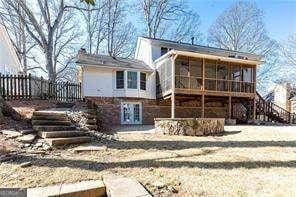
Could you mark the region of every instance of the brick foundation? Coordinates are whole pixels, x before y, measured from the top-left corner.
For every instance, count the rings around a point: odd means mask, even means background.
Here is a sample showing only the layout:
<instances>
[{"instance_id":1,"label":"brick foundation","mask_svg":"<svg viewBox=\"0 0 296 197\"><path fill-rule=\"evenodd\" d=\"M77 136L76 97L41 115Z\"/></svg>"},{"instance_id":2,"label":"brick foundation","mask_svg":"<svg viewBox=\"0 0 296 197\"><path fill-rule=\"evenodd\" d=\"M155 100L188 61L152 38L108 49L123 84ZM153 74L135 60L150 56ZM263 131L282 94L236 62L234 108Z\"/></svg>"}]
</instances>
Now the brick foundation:
<instances>
[{"instance_id":1,"label":"brick foundation","mask_svg":"<svg viewBox=\"0 0 296 197\"><path fill-rule=\"evenodd\" d=\"M142 124L154 124L154 118L170 118L171 114L171 106L169 100L159 103L153 99L132 98L106 97L87 97L86 99L95 103L98 107L98 111L100 115L99 119L100 118L103 124L112 125L119 125L121 122L121 102L142 102ZM197 100L187 102L176 102L176 118L196 118L201 117L201 103ZM208 102L205 107L205 116L211 118L222 118L226 117L227 113L227 107L220 103L216 102Z\"/></svg>"}]
</instances>

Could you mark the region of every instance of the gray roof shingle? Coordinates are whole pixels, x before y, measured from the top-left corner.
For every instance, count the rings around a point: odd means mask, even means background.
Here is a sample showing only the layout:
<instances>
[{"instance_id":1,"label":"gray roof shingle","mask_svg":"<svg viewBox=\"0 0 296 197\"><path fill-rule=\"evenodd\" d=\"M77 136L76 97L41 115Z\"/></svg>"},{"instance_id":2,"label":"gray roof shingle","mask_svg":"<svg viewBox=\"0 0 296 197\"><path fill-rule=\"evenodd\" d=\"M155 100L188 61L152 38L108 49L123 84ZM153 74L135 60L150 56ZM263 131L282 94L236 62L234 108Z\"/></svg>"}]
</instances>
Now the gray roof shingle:
<instances>
[{"instance_id":1,"label":"gray roof shingle","mask_svg":"<svg viewBox=\"0 0 296 197\"><path fill-rule=\"evenodd\" d=\"M88 54L83 52L79 52L78 54L76 63L79 64L86 66L92 66L105 67L124 68L132 69L147 70L152 70L150 71L154 70L151 68L143 62L139 60L126 58L114 57L106 55L96 55Z\"/></svg>"},{"instance_id":2,"label":"gray roof shingle","mask_svg":"<svg viewBox=\"0 0 296 197\"><path fill-rule=\"evenodd\" d=\"M153 43L159 46L161 46L181 51L197 52L197 53L214 55L226 57L231 57L241 59L246 59L250 60L259 61L260 60L260 56L253 54L250 53L237 51L219 48L212 47L199 45L187 43L178 42L169 40L155 38L141 37L149 40Z\"/></svg>"}]
</instances>

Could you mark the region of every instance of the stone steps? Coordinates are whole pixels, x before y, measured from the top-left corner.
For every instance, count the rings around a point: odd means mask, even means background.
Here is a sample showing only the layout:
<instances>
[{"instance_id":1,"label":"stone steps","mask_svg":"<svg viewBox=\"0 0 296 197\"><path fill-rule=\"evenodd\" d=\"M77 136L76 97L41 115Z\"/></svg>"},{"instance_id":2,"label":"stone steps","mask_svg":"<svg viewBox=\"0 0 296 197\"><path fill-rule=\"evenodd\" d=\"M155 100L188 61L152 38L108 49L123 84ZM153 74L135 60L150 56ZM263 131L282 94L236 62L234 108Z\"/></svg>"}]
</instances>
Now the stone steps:
<instances>
[{"instance_id":1,"label":"stone steps","mask_svg":"<svg viewBox=\"0 0 296 197\"><path fill-rule=\"evenodd\" d=\"M35 111L33 112L33 116L50 116L61 117L65 117L67 116L66 112L62 111L45 110L43 111Z\"/></svg>"},{"instance_id":2,"label":"stone steps","mask_svg":"<svg viewBox=\"0 0 296 197\"><path fill-rule=\"evenodd\" d=\"M76 144L90 142L91 138L84 133L86 132L81 131L77 131L75 126L73 126L71 122L66 113L67 109L50 109L52 110L35 111L33 114L32 121L33 129L38 132L38 136L45 139L48 144L52 146L56 146L70 144Z\"/></svg>"},{"instance_id":3,"label":"stone steps","mask_svg":"<svg viewBox=\"0 0 296 197\"><path fill-rule=\"evenodd\" d=\"M96 124L96 119L88 119L86 123L92 125L92 124Z\"/></svg>"},{"instance_id":4,"label":"stone steps","mask_svg":"<svg viewBox=\"0 0 296 197\"><path fill-rule=\"evenodd\" d=\"M56 121L54 120L64 121L68 120L68 117L66 115L60 116L61 115L56 116L40 115L33 115L32 120L49 120Z\"/></svg>"},{"instance_id":5,"label":"stone steps","mask_svg":"<svg viewBox=\"0 0 296 197\"><path fill-rule=\"evenodd\" d=\"M56 146L70 144L74 144L87 143L91 141L91 138L87 136L78 136L80 137L75 137L59 138L45 138L46 142L50 145L52 146Z\"/></svg>"},{"instance_id":6,"label":"stone steps","mask_svg":"<svg viewBox=\"0 0 296 197\"><path fill-rule=\"evenodd\" d=\"M68 120L42 120L34 119L36 120L32 120L32 124L35 125L40 125L38 126L45 125L57 125L70 126L72 123Z\"/></svg>"},{"instance_id":7,"label":"stone steps","mask_svg":"<svg viewBox=\"0 0 296 197\"><path fill-rule=\"evenodd\" d=\"M76 130L76 127L74 126L57 125L56 125L35 125L37 126L33 126L33 129L36 131L59 131L72 130Z\"/></svg>"},{"instance_id":8,"label":"stone steps","mask_svg":"<svg viewBox=\"0 0 296 197\"><path fill-rule=\"evenodd\" d=\"M86 125L87 128L91 130L96 130L97 129L97 125L88 125L90 124Z\"/></svg>"},{"instance_id":9,"label":"stone steps","mask_svg":"<svg viewBox=\"0 0 296 197\"><path fill-rule=\"evenodd\" d=\"M43 138L57 138L74 137L85 136L85 132L81 131L72 130L68 131L52 131L48 132L44 131L40 131L38 132L38 136L39 136Z\"/></svg>"}]
</instances>

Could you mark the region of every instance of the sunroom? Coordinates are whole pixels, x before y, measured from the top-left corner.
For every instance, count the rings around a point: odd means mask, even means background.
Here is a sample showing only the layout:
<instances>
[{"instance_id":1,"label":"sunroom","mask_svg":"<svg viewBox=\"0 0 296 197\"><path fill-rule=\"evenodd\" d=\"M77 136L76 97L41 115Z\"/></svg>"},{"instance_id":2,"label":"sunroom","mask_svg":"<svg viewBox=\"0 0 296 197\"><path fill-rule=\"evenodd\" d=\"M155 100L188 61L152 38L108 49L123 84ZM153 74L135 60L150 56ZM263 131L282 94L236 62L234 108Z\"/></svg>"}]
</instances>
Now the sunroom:
<instances>
[{"instance_id":1,"label":"sunroom","mask_svg":"<svg viewBox=\"0 0 296 197\"><path fill-rule=\"evenodd\" d=\"M202 54L194 52L172 50L160 58L156 62L157 73L156 82L157 99L162 100L171 99L171 117L175 119L175 108L176 102L184 102L192 100L196 100L200 101L201 117L208 117L205 114L206 103L211 102L221 102L227 105L227 117L232 118L232 109L233 103L242 103L246 106L248 115L254 117L255 109L255 104L254 100L256 95L256 67L259 63L258 61L245 58L228 57L211 54Z\"/></svg>"}]
</instances>

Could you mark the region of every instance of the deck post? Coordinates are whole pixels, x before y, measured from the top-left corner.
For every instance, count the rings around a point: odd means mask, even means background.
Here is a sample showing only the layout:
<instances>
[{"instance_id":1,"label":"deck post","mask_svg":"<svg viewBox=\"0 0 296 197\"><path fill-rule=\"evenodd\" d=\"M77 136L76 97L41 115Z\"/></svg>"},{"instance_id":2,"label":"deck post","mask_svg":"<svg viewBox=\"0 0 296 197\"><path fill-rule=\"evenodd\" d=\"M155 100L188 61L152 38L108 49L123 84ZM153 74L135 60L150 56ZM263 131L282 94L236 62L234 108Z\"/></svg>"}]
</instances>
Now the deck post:
<instances>
[{"instance_id":1,"label":"deck post","mask_svg":"<svg viewBox=\"0 0 296 197\"><path fill-rule=\"evenodd\" d=\"M177 57L177 55L175 55L174 57L173 55L172 62L172 78L171 82L172 80L171 97L171 118L175 118L175 107L176 109L175 104L175 61Z\"/></svg>"},{"instance_id":2,"label":"deck post","mask_svg":"<svg viewBox=\"0 0 296 197\"><path fill-rule=\"evenodd\" d=\"M205 96L206 95L202 94L202 112L201 117L204 118L205 116Z\"/></svg>"},{"instance_id":3,"label":"deck post","mask_svg":"<svg viewBox=\"0 0 296 197\"><path fill-rule=\"evenodd\" d=\"M254 97L253 102L253 120L257 119L256 118L256 100Z\"/></svg>"},{"instance_id":4,"label":"deck post","mask_svg":"<svg viewBox=\"0 0 296 197\"><path fill-rule=\"evenodd\" d=\"M228 98L228 119L231 119L232 117L232 98L230 95Z\"/></svg>"}]
</instances>

